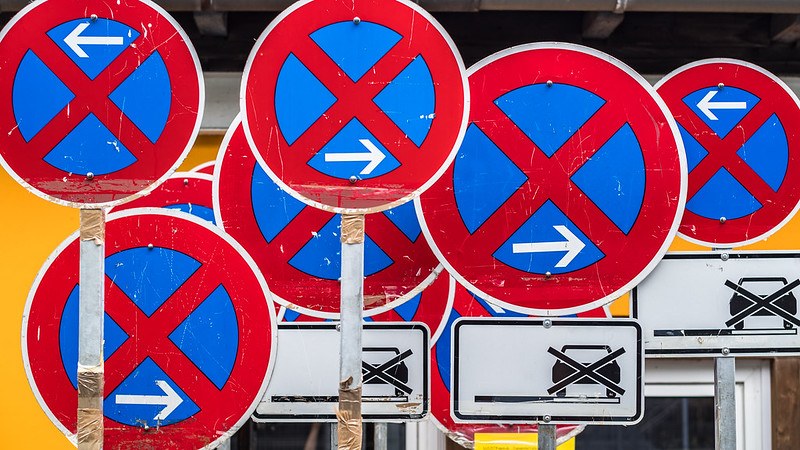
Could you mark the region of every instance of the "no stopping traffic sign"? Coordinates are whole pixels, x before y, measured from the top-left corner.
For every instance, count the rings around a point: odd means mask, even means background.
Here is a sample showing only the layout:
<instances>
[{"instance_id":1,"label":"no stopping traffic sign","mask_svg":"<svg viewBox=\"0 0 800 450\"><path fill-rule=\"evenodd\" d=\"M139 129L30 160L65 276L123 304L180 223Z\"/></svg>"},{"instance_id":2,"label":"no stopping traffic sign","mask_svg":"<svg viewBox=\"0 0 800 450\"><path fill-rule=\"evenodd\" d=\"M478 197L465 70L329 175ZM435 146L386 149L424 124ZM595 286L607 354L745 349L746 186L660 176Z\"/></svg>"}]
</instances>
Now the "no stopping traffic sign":
<instances>
[{"instance_id":1,"label":"no stopping traffic sign","mask_svg":"<svg viewBox=\"0 0 800 450\"><path fill-rule=\"evenodd\" d=\"M104 413L105 445L111 448L212 448L244 423L264 393L272 368L276 333L274 308L268 297L265 283L252 261L235 242L206 221L181 212L145 208L110 214L106 231L104 348L105 366ZM37 277L26 306L22 340L25 365L31 386L45 412L68 437L75 437L78 400L76 372L78 361L78 276L79 240L73 235L54 252Z\"/></svg>"},{"instance_id":2,"label":"no stopping traffic sign","mask_svg":"<svg viewBox=\"0 0 800 450\"><path fill-rule=\"evenodd\" d=\"M417 209L423 231L440 259L459 282L495 303L532 314L566 314L596 308L623 294L646 276L666 251L676 232L685 201L686 183L685 158L674 122L665 106L644 79L619 61L597 51L576 45L547 43L520 46L492 55L469 69L472 100L468 130L454 162L438 182L421 196Z\"/></svg>"},{"instance_id":3,"label":"no stopping traffic sign","mask_svg":"<svg viewBox=\"0 0 800 450\"><path fill-rule=\"evenodd\" d=\"M241 107L244 129L257 157L269 174L291 195L310 205L335 212L363 213L380 211L410 200L431 185L451 161L463 135L468 108L468 92L462 61L453 43L438 23L425 11L413 3L402 0L383 1L359 0L344 2L333 0L306 0L294 4L276 18L258 40L245 66L241 94Z\"/></svg>"},{"instance_id":4,"label":"no stopping traffic sign","mask_svg":"<svg viewBox=\"0 0 800 450\"><path fill-rule=\"evenodd\" d=\"M135 0L49 0L32 3L17 14L0 33L0 120L0 161L15 179L37 195L61 204L89 207L111 206L134 194L151 189L174 171L188 152L199 130L204 104L204 88L199 62L187 36L173 19L154 3Z\"/></svg>"}]
</instances>

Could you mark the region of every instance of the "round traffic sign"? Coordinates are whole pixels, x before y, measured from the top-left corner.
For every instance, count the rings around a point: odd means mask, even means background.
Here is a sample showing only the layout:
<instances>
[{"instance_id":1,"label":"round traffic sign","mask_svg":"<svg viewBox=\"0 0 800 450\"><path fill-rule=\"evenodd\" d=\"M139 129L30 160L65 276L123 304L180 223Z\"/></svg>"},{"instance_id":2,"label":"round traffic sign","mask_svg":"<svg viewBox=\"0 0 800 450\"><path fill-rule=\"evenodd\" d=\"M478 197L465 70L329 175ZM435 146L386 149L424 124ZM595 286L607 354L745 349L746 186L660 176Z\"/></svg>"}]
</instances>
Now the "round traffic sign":
<instances>
[{"instance_id":1,"label":"round traffic sign","mask_svg":"<svg viewBox=\"0 0 800 450\"><path fill-rule=\"evenodd\" d=\"M111 209L116 212L135 208L150 207L173 209L185 212L194 215L215 224L212 197L213 176L208 174L191 172L176 172L169 178L146 196L127 202Z\"/></svg>"},{"instance_id":2,"label":"round traffic sign","mask_svg":"<svg viewBox=\"0 0 800 450\"><path fill-rule=\"evenodd\" d=\"M475 295L459 284L456 284L453 305L447 313L447 319L438 336L432 340L433 344L431 355L431 414L435 423L449 438L465 447L471 447L476 433L527 433L536 432L536 425L504 424L477 424L457 423L452 419L450 402L451 362L451 333L453 324L459 317L527 317L523 314L501 308ZM558 441L566 440L582 431L583 426L567 425L557 425ZM608 313L604 307L578 314L579 317L608 317Z\"/></svg>"},{"instance_id":3,"label":"round traffic sign","mask_svg":"<svg viewBox=\"0 0 800 450\"><path fill-rule=\"evenodd\" d=\"M406 0L372 1L305 0L296 3L279 15L260 36L245 66L241 94L241 108L246 136L263 167L290 195L310 205L333 212L365 213L381 211L411 200L431 185L451 162L465 129L469 99L463 64L455 46L441 26L422 8Z\"/></svg>"},{"instance_id":4,"label":"round traffic sign","mask_svg":"<svg viewBox=\"0 0 800 450\"><path fill-rule=\"evenodd\" d=\"M627 292L647 275L665 253L676 232L685 201L686 181L685 158L673 119L648 83L624 64L601 52L571 44L544 43L520 46L491 55L468 70L472 99L469 127L454 163L434 186L421 196L417 209L423 231L438 257L459 282L495 303L530 314L561 315L596 308Z\"/></svg>"},{"instance_id":5,"label":"round traffic sign","mask_svg":"<svg viewBox=\"0 0 800 450\"><path fill-rule=\"evenodd\" d=\"M0 72L0 95L7 100L0 103L0 162L17 181L34 193L53 202L78 207L112 206L135 194L145 192L164 180L176 169L188 152L199 130L204 104L204 86L199 62L189 39L174 19L154 3L135 0L49 0L32 3L16 14L0 34L0 65L6 69Z\"/></svg>"},{"instance_id":6,"label":"round traffic sign","mask_svg":"<svg viewBox=\"0 0 800 450\"><path fill-rule=\"evenodd\" d=\"M275 354L276 332L274 310L263 279L250 258L236 242L205 221L182 212L144 208L108 215L106 233L104 341L105 372L104 381L104 441L108 448L130 448L134 445L150 448L213 448L221 441L231 436L248 418L265 392ZM73 440L76 429L77 393L79 265L79 241L76 234L65 241L48 259L35 281L26 305L22 334L23 355L29 381L40 404L54 423Z\"/></svg>"},{"instance_id":7,"label":"round traffic sign","mask_svg":"<svg viewBox=\"0 0 800 450\"><path fill-rule=\"evenodd\" d=\"M774 75L757 66L742 61L725 59L710 59L692 63L677 69L658 82L656 88L677 122L685 146L689 172L687 203L679 231L683 238L702 245L732 247L746 245L768 237L790 220L800 207L800 103L790 88Z\"/></svg>"},{"instance_id":8,"label":"round traffic sign","mask_svg":"<svg viewBox=\"0 0 800 450\"><path fill-rule=\"evenodd\" d=\"M431 343L435 341L442 332L449 312L453 304L456 286L455 280L446 273L440 273L434 282L418 294L387 311L376 313L372 311L367 311L364 316L364 322L423 322L431 332ZM297 313L293 310L281 307L277 319L282 322L315 322L331 320Z\"/></svg>"},{"instance_id":9,"label":"round traffic sign","mask_svg":"<svg viewBox=\"0 0 800 450\"><path fill-rule=\"evenodd\" d=\"M213 191L216 222L248 250L267 279L275 301L301 313L327 318L337 318L339 309L341 265L340 220L338 215L308 206L284 192L264 171L255 160L246 140L240 122L235 120L223 142L216 164ZM408 203L384 212L366 215L365 232L364 302L366 310L385 311L414 296L432 282L442 268L422 235L412 204Z\"/></svg>"}]
</instances>

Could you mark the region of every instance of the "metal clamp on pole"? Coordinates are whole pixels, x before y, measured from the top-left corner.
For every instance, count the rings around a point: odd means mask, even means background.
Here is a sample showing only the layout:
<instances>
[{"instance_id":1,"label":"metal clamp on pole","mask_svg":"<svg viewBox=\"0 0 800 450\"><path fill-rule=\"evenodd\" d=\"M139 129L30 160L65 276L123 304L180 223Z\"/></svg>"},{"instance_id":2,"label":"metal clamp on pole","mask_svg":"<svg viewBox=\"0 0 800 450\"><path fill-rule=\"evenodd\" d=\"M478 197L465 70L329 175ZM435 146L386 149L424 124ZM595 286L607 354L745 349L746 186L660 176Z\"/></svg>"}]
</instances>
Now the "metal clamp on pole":
<instances>
[{"instance_id":1,"label":"metal clamp on pole","mask_svg":"<svg viewBox=\"0 0 800 450\"><path fill-rule=\"evenodd\" d=\"M79 354L77 372L78 390L77 437L79 450L100 450L103 446L103 384L104 378L103 337L104 312L105 212L100 209L80 209L79 315Z\"/></svg>"},{"instance_id":2,"label":"metal clamp on pole","mask_svg":"<svg viewBox=\"0 0 800 450\"><path fill-rule=\"evenodd\" d=\"M337 412L338 426L338 449L343 450L360 450L362 439L361 399L362 395L362 325L364 262L364 233L365 215L342 214L341 225L341 272L340 343L340 370L339 403Z\"/></svg>"}]
</instances>

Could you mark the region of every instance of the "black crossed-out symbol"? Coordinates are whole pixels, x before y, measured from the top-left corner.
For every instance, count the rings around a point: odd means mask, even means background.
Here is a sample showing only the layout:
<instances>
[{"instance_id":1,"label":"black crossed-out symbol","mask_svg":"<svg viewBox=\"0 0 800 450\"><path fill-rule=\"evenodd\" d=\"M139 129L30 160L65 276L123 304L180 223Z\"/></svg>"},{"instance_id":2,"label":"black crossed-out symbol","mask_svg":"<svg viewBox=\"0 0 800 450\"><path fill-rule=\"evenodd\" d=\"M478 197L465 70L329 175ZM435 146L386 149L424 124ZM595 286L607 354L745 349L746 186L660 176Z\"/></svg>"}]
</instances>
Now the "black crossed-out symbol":
<instances>
[{"instance_id":1,"label":"black crossed-out symbol","mask_svg":"<svg viewBox=\"0 0 800 450\"><path fill-rule=\"evenodd\" d=\"M749 291L743 287L727 279L725 285L748 300L752 301L752 304L734 316L725 323L729 327L762 310L767 310L789 322L796 326L800 326L800 320L793 315L776 304L775 302L798 286L800 286L800 279L797 279L769 295L762 297Z\"/></svg>"},{"instance_id":2,"label":"black crossed-out symbol","mask_svg":"<svg viewBox=\"0 0 800 450\"><path fill-rule=\"evenodd\" d=\"M624 394L625 390L616 383L598 372L602 368L620 356L625 353L625 349L621 347L593 363L581 363L571 358L562 352L549 346L548 352L567 365L572 368L574 372L557 383L546 391L551 395L584 378L589 378L602 385L620 396Z\"/></svg>"},{"instance_id":3,"label":"black crossed-out symbol","mask_svg":"<svg viewBox=\"0 0 800 450\"><path fill-rule=\"evenodd\" d=\"M408 395L412 393L413 389L389 373L389 371L400 364L404 360L413 354L413 350L409 349L389 359L382 364L372 364L362 360L362 375L364 384L376 379L380 380L387 384L391 385ZM364 348L364 352L383 350L378 348Z\"/></svg>"}]
</instances>

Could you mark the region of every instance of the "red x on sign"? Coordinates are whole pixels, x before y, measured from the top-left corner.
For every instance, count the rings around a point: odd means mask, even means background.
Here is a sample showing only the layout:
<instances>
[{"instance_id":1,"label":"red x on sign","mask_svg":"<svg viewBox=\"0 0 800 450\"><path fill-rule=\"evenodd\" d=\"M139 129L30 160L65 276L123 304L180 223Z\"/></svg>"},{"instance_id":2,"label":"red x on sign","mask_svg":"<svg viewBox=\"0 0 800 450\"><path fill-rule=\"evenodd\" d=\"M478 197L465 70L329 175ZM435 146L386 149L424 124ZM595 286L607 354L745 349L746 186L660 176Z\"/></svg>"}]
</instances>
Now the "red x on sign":
<instances>
[{"instance_id":1,"label":"red x on sign","mask_svg":"<svg viewBox=\"0 0 800 450\"><path fill-rule=\"evenodd\" d=\"M685 145L689 171L689 179L686 209L679 232L690 241L713 247L745 245L768 237L786 223L800 207L800 103L791 90L778 78L761 68L742 61L716 59L696 62L677 69L659 82L656 88L677 121Z\"/></svg>"},{"instance_id":2,"label":"red x on sign","mask_svg":"<svg viewBox=\"0 0 800 450\"><path fill-rule=\"evenodd\" d=\"M528 313L548 315L580 312L606 304L640 282L656 265L676 233L686 189L686 171L674 122L652 88L627 66L600 52L577 45L544 43L521 46L491 55L468 70L472 99L468 130L452 167L418 200L417 209L422 229L440 260L458 281L494 303Z\"/></svg>"},{"instance_id":3,"label":"red x on sign","mask_svg":"<svg viewBox=\"0 0 800 450\"><path fill-rule=\"evenodd\" d=\"M206 222L191 215L160 209L143 208L109 215L107 224L104 347L105 367L103 408L106 446L129 449L132 444L165 448L213 448L220 440L231 435L249 417L266 388L274 356L275 332L274 308L266 293L266 285L253 263L237 243ZM30 382L44 411L64 433L73 438L76 428L77 394L78 266L79 244L74 235L53 254L40 273L29 296L23 328L23 352Z\"/></svg>"},{"instance_id":4,"label":"red x on sign","mask_svg":"<svg viewBox=\"0 0 800 450\"><path fill-rule=\"evenodd\" d=\"M310 205L334 212L377 212L408 201L432 184L451 160L463 134L468 104L468 93L461 60L451 40L430 15L413 3L402 1L379 2L364 0L344 3L332 0L299 1L276 18L258 40L245 68L242 89L243 126L256 156L268 172L287 192Z\"/></svg>"},{"instance_id":5,"label":"red x on sign","mask_svg":"<svg viewBox=\"0 0 800 450\"><path fill-rule=\"evenodd\" d=\"M7 70L0 72L0 154L3 165L17 180L38 195L53 201L74 206L110 206L127 197L153 187L174 171L188 152L199 129L204 99L204 91L199 63L188 39L176 22L155 4L133 0L49 0L32 3L14 17L0 34L0 62Z\"/></svg>"}]
</instances>

